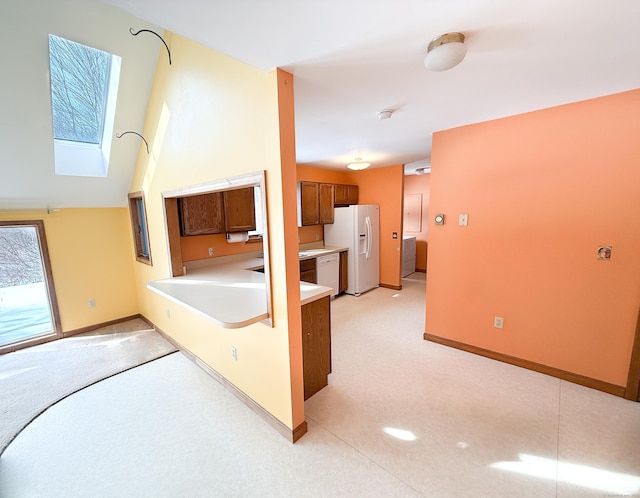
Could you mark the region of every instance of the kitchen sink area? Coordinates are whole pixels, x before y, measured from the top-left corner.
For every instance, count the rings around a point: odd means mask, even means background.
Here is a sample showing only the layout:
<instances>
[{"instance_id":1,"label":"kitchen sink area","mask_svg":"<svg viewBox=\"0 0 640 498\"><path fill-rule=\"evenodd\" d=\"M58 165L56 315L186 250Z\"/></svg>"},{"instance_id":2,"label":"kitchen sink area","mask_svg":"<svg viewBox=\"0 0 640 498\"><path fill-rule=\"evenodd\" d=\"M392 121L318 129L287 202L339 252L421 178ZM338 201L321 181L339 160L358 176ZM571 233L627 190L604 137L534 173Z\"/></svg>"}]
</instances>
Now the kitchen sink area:
<instances>
[{"instance_id":1,"label":"kitchen sink area","mask_svg":"<svg viewBox=\"0 0 640 498\"><path fill-rule=\"evenodd\" d=\"M332 288L331 297L335 297L344 290L341 284L341 254L346 252L347 248L343 247L325 246L314 245L310 246L301 246L299 251L300 269L300 281L312 283Z\"/></svg>"},{"instance_id":2,"label":"kitchen sink area","mask_svg":"<svg viewBox=\"0 0 640 498\"><path fill-rule=\"evenodd\" d=\"M321 248L303 250L299 252L299 256L301 259L305 258L309 258L321 256L337 252L346 248L323 247Z\"/></svg>"}]
</instances>

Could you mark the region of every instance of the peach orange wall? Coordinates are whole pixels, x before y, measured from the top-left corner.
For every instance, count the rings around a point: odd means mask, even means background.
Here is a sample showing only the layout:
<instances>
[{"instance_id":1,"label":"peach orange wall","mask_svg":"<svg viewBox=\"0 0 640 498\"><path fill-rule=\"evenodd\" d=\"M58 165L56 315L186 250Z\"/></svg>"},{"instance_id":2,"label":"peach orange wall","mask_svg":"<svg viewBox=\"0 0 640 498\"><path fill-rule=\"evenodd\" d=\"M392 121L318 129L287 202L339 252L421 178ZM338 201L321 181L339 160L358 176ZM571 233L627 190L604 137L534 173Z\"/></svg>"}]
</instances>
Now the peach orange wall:
<instances>
[{"instance_id":1,"label":"peach orange wall","mask_svg":"<svg viewBox=\"0 0 640 498\"><path fill-rule=\"evenodd\" d=\"M318 242L324 240L324 232L323 225L313 225L311 226L306 226L298 227L298 240L299 244Z\"/></svg>"},{"instance_id":2,"label":"peach orange wall","mask_svg":"<svg viewBox=\"0 0 640 498\"><path fill-rule=\"evenodd\" d=\"M136 286L141 313L290 429L297 427L304 418L301 372L299 289L295 209L291 223L283 209L284 187L295 195L295 182L283 186L283 162L280 139L290 149L294 148L293 123L287 122L286 139L281 136L278 95L280 87L287 84L279 81L276 71L266 73L175 34L165 32L164 37L171 47L173 64L169 66L160 49L154 84L149 102L143 133L150 144L150 155L143 149L139 154L130 191L144 191L146 203L153 266L135 265ZM221 328L147 289L147 282L170 277L162 192L255 172L266 170L266 187L269 263L271 274L271 297L273 308L273 328L258 323L236 330ZM290 239L295 243L295 256L288 254ZM231 347L237 348L237 362L230 355ZM290 338L298 336L298 343L291 345ZM295 170L295 160L288 168ZM290 89L288 99L294 99ZM291 289L291 279L296 281Z\"/></svg>"},{"instance_id":3,"label":"peach orange wall","mask_svg":"<svg viewBox=\"0 0 640 498\"><path fill-rule=\"evenodd\" d=\"M136 262L128 208L68 208L50 214L18 213L0 213L1 221L43 219L63 333L137 314L139 310L133 275L133 266ZM88 299L94 299L95 307L89 308Z\"/></svg>"},{"instance_id":4,"label":"peach orange wall","mask_svg":"<svg viewBox=\"0 0 640 498\"><path fill-rule=\"evenodd\" d=\"M416 237L416 270L426 271L427 265L427 252L429 221L430 183L430 174L422 175L408 175L404 177L404 195L413 194L422 194L422 220L421 231L417 232L406 232L407 225L404 223L404 235Z\"/></svg>"},{"instance_id":5,"label":"peach orange wall","mask_svg":"<svg viewBox=\"0 0 640 498\"><path fill-rule=\"evenodd\" d=\"M298 165L296 169L297 173L297 181L309 181L340 184L355 184L350 176L348 171L345 171L307 166Z\"/></svg>"},{"instance_id":6,"label":"peach orange wall","mask_svg":"<svg viewBox=\"0 0 640 498\"><path fill-rule=\"evenodd\" d=\"M348 183L354 183L359 185L359 204L378 204L380 208L380 284L395 287L401 287L401 267L402 257L401 252L402 230L404 165L395 165L387 167L367 169L348 173ZM397 233L397 239L393 239L392 234Z\"/></svg>"},{"instance_id":7,"label":"peach orange wall","mask_svg":"<svg viewBox=\"0 0 640 498\"><path fill-rule=\"evenodd\" d=\"M214 248L214 257L218 257L257 251L262 251L262 242L232 243L228 243L226 239L226 234L221 234L205 235L181 237L181 242L182 258L184 262L205 259L209 259L209 255L208 248Z\"/></svg>"},{"instance_id":8,"label":"peach orange wall","mask_svg":"<svg viewBox=\"0 0 640 498\"><path fill-rule=\"evenodd\" d=\"M277 73L277 99L280 163L280 209L277 215L282 217L280 223L283 229L274 233L279 237L278 244L273 250L280 250L283 267L273 273L274 278L286 278L288 336L290 379L291 413L293 428L306 427L304 408L304 380L302 356L302 327L300 301L300 282L297 233L297 177L295 139L294 82L293 75L278 68Z\"/></svg>"},{"instance_id":9,"label":"peach orange wall","mask_svg":"<svg viewBox=\"0 0 640 498\"><path fill-rule=\"evenodd\" d=\"M640 139L640 90L628 92L436 133L433 139L430 210L448 215L445 226L430 226L427 292L427 333L564 370L618 386L626 385L640 295ZM599 245L612 245L611 261L600 261L595 256ZM457 226L459 213L468 213L468 227ZM504 317L504 329L493 328L494 315Z\"/></svg>"}]
</instances>

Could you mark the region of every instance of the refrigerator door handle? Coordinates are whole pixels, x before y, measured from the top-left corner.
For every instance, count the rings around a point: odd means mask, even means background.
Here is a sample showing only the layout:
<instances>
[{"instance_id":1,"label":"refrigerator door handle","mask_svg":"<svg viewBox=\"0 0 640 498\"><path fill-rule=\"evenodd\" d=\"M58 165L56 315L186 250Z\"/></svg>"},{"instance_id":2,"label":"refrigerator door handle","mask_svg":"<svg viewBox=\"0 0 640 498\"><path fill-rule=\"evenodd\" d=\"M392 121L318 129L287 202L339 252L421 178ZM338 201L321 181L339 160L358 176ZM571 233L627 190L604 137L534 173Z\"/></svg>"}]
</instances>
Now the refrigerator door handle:
<instances>
[{"instance_id":1,"label":"refrigerator door handle","mask_svg":"<svg viewBox=\"0 0 640 498\"><path fill-rule=\"evenodd\" d=\"M367 236L367 244L366 255L366 259L369 259L370 254L371 250L371 243L372 245L371 239L372 231L371 222L369 217L368 215L365 219L365 223Z\"/></svg>"}]
</instances>

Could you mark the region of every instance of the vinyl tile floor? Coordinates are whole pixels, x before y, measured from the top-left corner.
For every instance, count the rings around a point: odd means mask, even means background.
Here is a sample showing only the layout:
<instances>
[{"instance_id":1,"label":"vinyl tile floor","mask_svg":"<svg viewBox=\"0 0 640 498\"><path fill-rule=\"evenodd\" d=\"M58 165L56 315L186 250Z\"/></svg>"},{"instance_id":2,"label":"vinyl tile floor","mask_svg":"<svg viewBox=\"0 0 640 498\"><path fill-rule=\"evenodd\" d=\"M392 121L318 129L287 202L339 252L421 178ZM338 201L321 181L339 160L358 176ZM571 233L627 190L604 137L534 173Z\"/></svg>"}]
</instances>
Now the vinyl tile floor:
<instances>
[{"instance_id":1,"label":"vinyl tile floor","mask_svg":"<svg viewBox=\"0 0 640 498\"><path fill-rule=\"evenodd\" d=\"M591 497L640 496L640 404L523 369L424 341L424 274L414 274L404 280L401 292L380 288L357 297L341 296L332 302L332 370L328 386L304 403L310 432L292 446L247 407L178 352L96 384L56 404L37 419L14 440L0 459L0 497L143 496L380 497Z\"/></svg>"}]
</instances>

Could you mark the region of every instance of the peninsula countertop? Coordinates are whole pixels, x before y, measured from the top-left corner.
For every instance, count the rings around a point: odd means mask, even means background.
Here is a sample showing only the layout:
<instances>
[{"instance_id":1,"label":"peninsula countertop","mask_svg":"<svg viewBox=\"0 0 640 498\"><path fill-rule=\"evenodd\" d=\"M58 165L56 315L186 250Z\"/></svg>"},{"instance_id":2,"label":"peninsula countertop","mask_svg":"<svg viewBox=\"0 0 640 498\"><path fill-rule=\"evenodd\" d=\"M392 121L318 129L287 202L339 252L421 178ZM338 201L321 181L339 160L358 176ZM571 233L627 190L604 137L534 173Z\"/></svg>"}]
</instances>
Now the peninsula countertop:
<instances>
[{"instance_id":1,"label":"peninsula countertop","mask_svg":"<svg viewBox=\"0 0 640 498\"><path fill-rule=\"evenodd\" d=\"M264 272L255 271L264 267L264 260L259 257L259 253L248 253L244 255L228 256L195 262L187 264L187 275L148 282L147 287L151 290L224 328L240 328L269 318ZM300 302L304 305L331 294L332 288L305 282L300 282ZM315 249L313 255L305 253L299 257L305 259L335 252L345 248L327 248L323 250Z\"/></svg>"}]
</instances>

